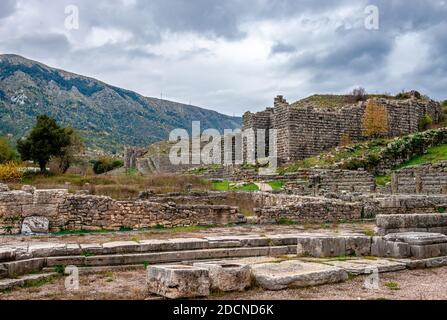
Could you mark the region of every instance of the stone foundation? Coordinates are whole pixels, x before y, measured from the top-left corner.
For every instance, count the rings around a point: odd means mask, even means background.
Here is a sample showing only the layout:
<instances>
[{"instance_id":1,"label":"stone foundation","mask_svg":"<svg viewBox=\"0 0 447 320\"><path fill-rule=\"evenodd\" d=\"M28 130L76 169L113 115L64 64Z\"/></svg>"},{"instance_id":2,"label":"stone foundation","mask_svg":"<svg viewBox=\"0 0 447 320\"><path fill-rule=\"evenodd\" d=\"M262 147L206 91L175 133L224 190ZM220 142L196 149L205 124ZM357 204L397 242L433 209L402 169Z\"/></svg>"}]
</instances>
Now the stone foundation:
<instances>
[{"instance_id":1,"label":"stone foundation","mask_svg":"<svg viewBox=\"0 0 447 320\"><path fill-rule=\"evenodd\" d=\"M420 194L442 194L447 195L447 161L442 161L438 163L410 167L397 171L392 176L392 181L391 185L393 193Z\"/></svg>"},{"instance_id":2,"label":"stone foundation","mask_svg":"<svg viewBox=\"0 0 447 320\"><path fill-rule=\"evenodd\" d=\"M224 225L245 222L245 218L238 212L238 208L224 205L178 205L174 203L165 204L146 201L117 201L108 197L70 194L65 190L36 190L32 189L27 191L6 191L0 192L0 234L15 234L20 233L24 221L31 217L38 220L47 219L49 224L48 229L52 231L69 230L119 230L123 228L139 229L160 226L168 227L202 225Z\"/></svg>"}]
</instances>

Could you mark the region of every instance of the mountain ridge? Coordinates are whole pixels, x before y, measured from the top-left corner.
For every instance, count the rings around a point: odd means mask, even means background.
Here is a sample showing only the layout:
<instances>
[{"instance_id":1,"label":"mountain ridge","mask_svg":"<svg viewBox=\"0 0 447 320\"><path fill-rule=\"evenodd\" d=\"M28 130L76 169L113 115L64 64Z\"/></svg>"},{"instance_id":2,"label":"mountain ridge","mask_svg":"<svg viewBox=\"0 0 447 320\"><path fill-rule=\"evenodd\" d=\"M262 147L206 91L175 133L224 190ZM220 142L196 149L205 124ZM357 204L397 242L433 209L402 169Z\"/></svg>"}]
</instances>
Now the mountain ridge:
<instances>
[{"instance_id":1,"label":"mountain ridge","mask_svg":"<svg viewBox=\"0 0 447 320\"><path fill-rule=\"evenodd\" d=\"M37 115L46 114L53 117L62 125L71 126L80 131L88 147L113 152L119 152L126 146L143 146L167 139L169 133L172 129L179 128L190 130L192 121L201 121L202 129L215 128L220 130L240 128L241 118L224 115L215 111L176 102L143 96L133 91L110 85L97 79L50 67L40 62L27 59L18 55L6 54L0 56L0 135L10 134L16 139L22 137L32 126Z\"/></svg>"}]
</instances>

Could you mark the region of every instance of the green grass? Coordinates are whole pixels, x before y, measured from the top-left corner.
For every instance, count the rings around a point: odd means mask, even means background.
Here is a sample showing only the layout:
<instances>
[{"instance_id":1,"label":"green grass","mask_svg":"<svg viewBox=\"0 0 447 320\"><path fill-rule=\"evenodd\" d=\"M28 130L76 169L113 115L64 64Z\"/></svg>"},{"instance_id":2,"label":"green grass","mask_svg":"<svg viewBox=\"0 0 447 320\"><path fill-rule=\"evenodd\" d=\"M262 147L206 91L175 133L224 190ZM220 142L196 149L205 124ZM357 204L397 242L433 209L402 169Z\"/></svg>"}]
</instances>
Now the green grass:
<instances>
[{"instance_id":1,"label":"green grass","mask_svg":"<svg viewBox=\"0 0 447 320\"><path fill-rule=\"evenodd\" d=\"M359 143L344 147L336 148L326 153L295 162L285 167L278 169L281 174L295 172L301 169L305 169L312 168L316 166L323 167L328 167L340 162L350 159L357 159L378 157L383 149L384 149L391 140L378 139L367 142ZM356 169L348 167L344 169Z\"/></svg>"},{"instance_id":2,"label":"green grass","mask_svg":"<svg viewBox=\"0 0 447 320\"><path fill-rule=\"evenodd\" d=\"M284 183L281 181L273 181L268 183L272 188L274 191L278 191L283 190L284 186Z\"/></svg>"},{"instance_id":3,"label":"green grass","mask_svg":"<svg viewBox=\"0 0 447 320\"><path fill-rule=\"evenodd\" d=\"M253 183L247 183L241 186L237 187L231 182L229 181L216 181L212 183L212 189L215 191L237 191L254 192L259 191L259 190L258 186Z\"/></svg>"},{"instance_id":4,"label":"green grass","mask_svg":"<svg viewBox=\"0 0 447 320\"><path fill-rule=\"evenodd\" d=\"M398 283L394 282L389 282L385 283L385 286L389 289L394 291L399 290L400 290L399 285Z\"/></svg>"},{"instance_id":5,"label":"green grass","mask_svg":"<svg viewBox=\"0 0 447 320\"><path fill-rule=\"evenodd\" d=\"M427 153L423 155L417 156L397 167L394 169L396 170L410 166L433 163L436 163L440 161L447 160L447 144L443 144L443 145L436 146L428 149Z\"/></svg>"},{"instance_id":6,"label":"green grass","mask_svg":"<svg viewBox=\"0 0 447 320\"><path fill-rule=\"evenodd\" d=\"M295 225L299 224L299 223L289 219L285 218L281 218L278 222L279 225Z\"/></svg>"},{"instance_id":7,"label":"green grass","mask_svg":"<svg viewBox=\"0 0 447 320\"><path fill-rule=\"evenodd\" d=\"M390 175L385 175L387 176L377 176L375 177L376 183L376 184L380 186L384 186L392 180Z\"/></svg>"}]
</instances>

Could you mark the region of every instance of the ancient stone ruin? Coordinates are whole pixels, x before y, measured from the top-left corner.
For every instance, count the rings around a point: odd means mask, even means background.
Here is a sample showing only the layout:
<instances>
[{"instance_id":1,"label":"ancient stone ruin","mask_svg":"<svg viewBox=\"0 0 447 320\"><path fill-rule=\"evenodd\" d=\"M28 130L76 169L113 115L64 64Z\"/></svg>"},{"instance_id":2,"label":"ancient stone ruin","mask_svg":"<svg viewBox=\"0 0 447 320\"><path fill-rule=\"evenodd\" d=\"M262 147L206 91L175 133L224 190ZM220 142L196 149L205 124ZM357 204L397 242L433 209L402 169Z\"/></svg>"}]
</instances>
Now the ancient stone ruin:
<instances>
[{"instance_id":1,"label":"ancient stone ruin","mask_svg":"<svg viewBox=\"0 0 447 320\"><path fill-rule=\"evenodd\" d=\"M290 105L281 95L274 99L274 107L258 113L246 112L243 117L243 129L263 130L277 129L277 157L282 164L316 155L340 145L343 136L348 137L352 142L365 140L364 131L362 125L367 102L363 101L351 104L347 103L341 108L317 106L313 103L303 103L299 101ZM409 99L400 100L385 98L372 98L376 104L386 108L389 128L387 137L395 137L418 132L421 119L426 115L430 116L434 123L438 123L441 119L442 109L439 103L432 100L422 98L414 91Z\"/></svg>"}]
</instances>

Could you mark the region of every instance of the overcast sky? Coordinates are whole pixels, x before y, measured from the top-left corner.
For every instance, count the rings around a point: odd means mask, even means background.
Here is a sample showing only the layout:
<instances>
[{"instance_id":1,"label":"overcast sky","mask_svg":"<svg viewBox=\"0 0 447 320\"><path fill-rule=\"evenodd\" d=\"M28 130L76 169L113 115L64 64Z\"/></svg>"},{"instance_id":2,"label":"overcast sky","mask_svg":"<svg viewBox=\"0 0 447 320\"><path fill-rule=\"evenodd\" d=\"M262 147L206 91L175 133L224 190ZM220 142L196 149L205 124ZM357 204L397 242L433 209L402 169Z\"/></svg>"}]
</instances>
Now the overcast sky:
<instances>
[{"instance_id":1,"label":"overcast sky","mask_svg":"<svg viewBox=\"0 0 447 320\"><path fill-rule=\"evenodd\" d=\"M96 78L108 83L138 92L146 96L163 97L172 100L196 105L232 115L241 115L245 110L258 111L272 104L274 96L281 93L291 102L315 93L345 93L358 86L365 87L371 93L379 92L396 93L402 90L416 89L439 100L447 98L447 0L384 0L378 1L278 0L35 0L0 0L0 52L19 54L59 68ZM72 4L79 8L79 30L66 28L66 7ZM375 5L379 10L379 30L370 30L365 27L365 19L370 22L370 13L364 11L368 5Z\"/></svg>"}]
</instances>

